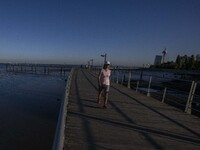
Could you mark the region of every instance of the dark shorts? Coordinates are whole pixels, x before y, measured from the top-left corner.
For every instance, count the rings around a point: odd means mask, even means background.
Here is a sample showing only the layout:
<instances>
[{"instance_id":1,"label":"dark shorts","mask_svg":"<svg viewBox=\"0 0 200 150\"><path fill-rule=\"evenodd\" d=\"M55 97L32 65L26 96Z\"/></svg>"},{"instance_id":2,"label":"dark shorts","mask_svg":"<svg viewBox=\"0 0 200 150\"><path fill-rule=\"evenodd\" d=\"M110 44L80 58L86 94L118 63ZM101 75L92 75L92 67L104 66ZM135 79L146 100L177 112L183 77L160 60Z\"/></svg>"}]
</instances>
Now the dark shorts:
<instances>
[{"instance_id":1,"label":"dark shorts","mask_svg":"<svg viewBox=\"0 0 200 150\"><path fill-rule=\"evenodd\" d=\"M101 85L100 87L100 91L104 91L102 92L108 93L110 89L110 85Z\"/></svg>"}]
</instances>

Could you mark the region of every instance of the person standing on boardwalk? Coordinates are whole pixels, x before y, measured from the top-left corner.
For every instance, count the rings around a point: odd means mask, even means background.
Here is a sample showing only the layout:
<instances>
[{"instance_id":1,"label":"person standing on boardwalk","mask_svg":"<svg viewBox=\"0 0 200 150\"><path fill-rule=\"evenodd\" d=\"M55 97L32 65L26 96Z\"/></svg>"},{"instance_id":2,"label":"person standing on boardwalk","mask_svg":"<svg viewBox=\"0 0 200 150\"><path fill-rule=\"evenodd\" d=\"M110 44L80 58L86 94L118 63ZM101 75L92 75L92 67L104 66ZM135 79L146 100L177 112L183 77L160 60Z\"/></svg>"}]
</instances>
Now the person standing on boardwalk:
<instances>
[{"instance_id":1,"label":"person standing on boardwalk","mask_svg":"<svg viewBox=\"0 0 200 150\"><path fill-rule=\"evenodd\" d=\"M104 108L107 108L108 99L108 95L110 87L110 79L111 71L109 67L110 67L110 62L108 61L106 61L98 76L98 83L99 87L98 96L98 101L97 101L99 105L101 103L101 99L102 93L103 91L104 97Z\"/></svg>"}]
</instances>

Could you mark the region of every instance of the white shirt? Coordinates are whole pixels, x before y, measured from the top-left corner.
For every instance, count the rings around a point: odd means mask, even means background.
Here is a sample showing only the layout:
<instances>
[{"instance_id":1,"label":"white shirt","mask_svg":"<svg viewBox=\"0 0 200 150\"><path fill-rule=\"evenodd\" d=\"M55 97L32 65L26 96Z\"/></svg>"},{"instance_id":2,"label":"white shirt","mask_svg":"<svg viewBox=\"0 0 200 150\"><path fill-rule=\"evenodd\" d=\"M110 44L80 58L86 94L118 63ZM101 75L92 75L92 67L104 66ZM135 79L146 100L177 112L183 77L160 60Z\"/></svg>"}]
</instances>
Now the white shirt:
<instances>
[{"instance_id":1,"label":"white shirt","mask_svg":"<svg viewBox=\"0 0 200 150\"><path fill-rule=\"evenodd\" d=\"M107 71L104 69L102 69L101 72L101 83L104 85L110 85L110 80L111 70L107 70Z\"/></svg>"}]
</instances>

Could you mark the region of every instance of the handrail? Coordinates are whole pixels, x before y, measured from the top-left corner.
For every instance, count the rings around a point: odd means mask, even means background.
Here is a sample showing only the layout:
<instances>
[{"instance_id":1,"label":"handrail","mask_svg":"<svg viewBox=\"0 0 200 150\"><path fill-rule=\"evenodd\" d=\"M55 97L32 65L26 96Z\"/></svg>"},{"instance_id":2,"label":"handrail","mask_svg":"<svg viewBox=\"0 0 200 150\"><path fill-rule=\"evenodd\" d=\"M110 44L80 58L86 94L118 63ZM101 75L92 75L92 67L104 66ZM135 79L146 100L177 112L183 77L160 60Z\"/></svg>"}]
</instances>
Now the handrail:
<instances>
[{"instance_id":1,"label":"handrail","mask_svg":"<svg viewBox=\"0 0 200 150\"><path fill-rule=\"evenodd\" d=\"M143 73L142 76L143 76L143 80L142 81L140 77L141 73L137 72L135 72L132 70L122 71L114 70L117 71L112 74L112 78L114 82L119 83L128 87L130 87L136 90L136 91L140 91L143 93L147 94L147 96L150 96L150 89L158 90L152 93L152 96L154 96L157 98L161 98L163 103L164 101L163 96L165 98L167 103L169 102L174 104L178 107L185 107L186 110L191 110L186 112L190 113L191 111L200 112L199 107L200 102L199 99L200 94L195 90L200 88L200 81L192 81L195 82L195 87L193 88L189 85L193 82L190 80L186 80L174 78L165 77L154 75L147 74ZM170 82L174 80L180 81L181 84L177 85L173 82ZM165 92L161 93L161 90L164 90L164 88L168 88ZM189 93L189 97L188 94L189 90L191 90L191 87L193 91ZM120 82L118 82L118 78L122 78ZM198 106L194 108L192 106L195 104ZM183 84L187 85L185 86L181 85ZM151 89L150 87L150 82L151 83ZM166 81L166 84L162 84L165 83ZM175 94L172 93L175 92ZM151 79L152 76L152 81ZM186 99L188 98L189 100Z\"/></svg>"},{"instance_id":2,"label":"handrail","mask_svg":"<svg viewBox=\"0 0 200 150\"><path fill-rule=\"evenodd\" d=\"M64 144L64 138L65 134L64 136L65 128L65 121L67 114L68 97L70 89L72 76L74 71L74 69L72 68L68 76L67 83L65 88L65 92L64 99L63 99L61 104L60 109L57 125L55 134L54 139L52 150L63 150Z\"/></svg>"}]
</instances>

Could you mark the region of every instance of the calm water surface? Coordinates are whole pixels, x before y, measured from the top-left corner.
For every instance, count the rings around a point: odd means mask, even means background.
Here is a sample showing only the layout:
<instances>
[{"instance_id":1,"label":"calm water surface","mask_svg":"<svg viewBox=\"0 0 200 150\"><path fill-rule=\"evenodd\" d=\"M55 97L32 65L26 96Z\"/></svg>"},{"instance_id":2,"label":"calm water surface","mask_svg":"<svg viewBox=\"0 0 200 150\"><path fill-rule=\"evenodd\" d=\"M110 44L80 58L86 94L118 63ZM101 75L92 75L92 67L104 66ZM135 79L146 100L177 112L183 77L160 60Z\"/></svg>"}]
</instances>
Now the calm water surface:
<instances>
[{"instance_id":1,"label":"calm water surface","mask_svg":"<svg viewBox=\"0 0 200 150\"><path fill-rule=\"evenodd\" d=\"M0 150L50 150L52 147L57 120L62 97L63 97L66 83L65 80L66 76L52 75L44 75L22 74L12 74L0 71L0 76Z\"/></svg>"}]
</instances>

